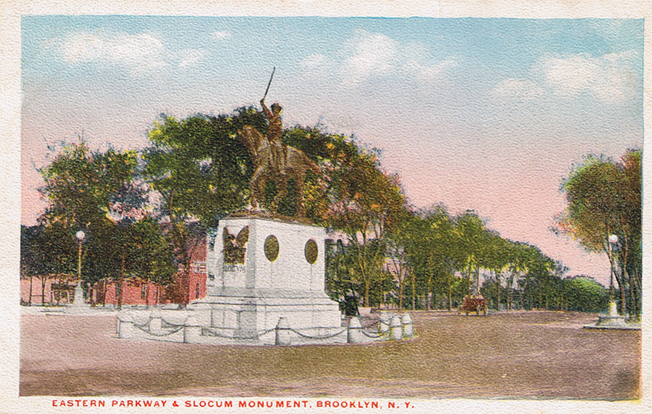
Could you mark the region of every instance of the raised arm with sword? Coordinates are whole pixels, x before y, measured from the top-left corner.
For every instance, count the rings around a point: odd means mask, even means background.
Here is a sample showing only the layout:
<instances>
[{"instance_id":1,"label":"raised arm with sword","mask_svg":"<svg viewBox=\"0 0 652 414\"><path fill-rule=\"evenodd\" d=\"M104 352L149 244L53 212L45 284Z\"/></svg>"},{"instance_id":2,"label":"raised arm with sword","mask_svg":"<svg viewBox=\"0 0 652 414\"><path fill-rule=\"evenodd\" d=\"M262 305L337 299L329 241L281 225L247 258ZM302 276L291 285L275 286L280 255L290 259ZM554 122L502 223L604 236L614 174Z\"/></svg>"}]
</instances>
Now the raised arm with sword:
<instances>
[{"instance_id":1,"label":"raised arm with sword","mask_svg":"<svg viewBox=\"0 0 652 414\"><path fill-rule=\"evenodd\" d=\"M271 148L274 163L280 172L285 171L285 165L286 151L282 143L282 131L283 127L281 118L281 114L283 110L281 106L277 103L271 104L271 110L265 105L265 100L272 82L275 71L275 67L274 67L264 95L260 102L264 113L269 123L266 136Z\"/></svg>"}]
</instances>

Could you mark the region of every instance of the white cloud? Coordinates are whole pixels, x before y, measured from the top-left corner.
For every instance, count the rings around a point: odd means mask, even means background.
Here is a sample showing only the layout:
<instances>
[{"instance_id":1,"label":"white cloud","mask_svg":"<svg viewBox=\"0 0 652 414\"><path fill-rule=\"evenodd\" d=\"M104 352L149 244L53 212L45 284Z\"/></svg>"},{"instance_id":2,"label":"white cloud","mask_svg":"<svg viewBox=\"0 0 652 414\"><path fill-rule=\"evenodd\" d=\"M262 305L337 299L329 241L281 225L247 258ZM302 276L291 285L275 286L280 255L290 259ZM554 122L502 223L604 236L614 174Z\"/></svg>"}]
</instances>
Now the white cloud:
<instances>
[{"instance_id":1,"label":"white cloud","mask_svg":"<svg viewBox=\"0 0 652 414\"><path fill-rule=\"evenodd\" d=\"M68 36L59 44L59 50L64 60L68 63L104 62L122 65L129 69L132 74L141 74L147 71L165 66L163 58L163 45L160 40L148 34L127 35L122 33L113 35L101 34L94 34L83 32L78 32Z\"/></svg>"},{"instance_id":2,"label":"white cloud","mask_svg":"<svg viewBox=\"0 0 652 414\"><path fill-rule=\"evenodd\" d=\"M573 55L561 57L549 57L543 58L530 70L534 80L526 80L510 78L502 81L493 88L490 93L493 98L502 99L508 98L520 100L531 100L542 96L548 92L560 97L574 98L585 93L592 95L599 101L610 104L620 104L635 97L637 93L637 78L633 65L634 52L625 52L618 54L608 54L601 57L592 57L584 55Z\"/></svg>"},{"instance_id":3,"label":"white cloud","mask_svg":"<svg viewBox=\"0 0 652 414\"><path fill-rule=\"evenodd\" d=\"M579 94L588 92L597 99L607 103L621 103L636 95L636 76L631 61L634 52L624 52L619 54L608 54L598 58L581 55L574 55L566 57L554 57L541 60L539 69L546 85L559 95L573 97Z\"/></svg>"},{"instance_id":4,"label":"white cloud","mask_svg":"<svg viewBox=\"0 0 652 414\"><path fill-rule=\"evenodd\" d=\"M540 87L537 83L529 80L522 80L511 78L502 81L493 88L490 93L494 98L503 99L530 100L540 97L545 93L544 89Z\"/></svg>"},{"instance_id":5,"label":"white cloud","mask_svg":"<svg viewBox=\"0 0 652 414\"><path fill-rule=\"evenodd\" d=\"M440 62L427 64L417 60L408 61L402 66L408 73L412 73L417 79L424 81L431 81L439 79L448 70L459 65L455 59L448 59Z\"/></svg>"},{"instance_id":6,"label":"white cloud","mask_svg":"<svg viewBox=\"0 0 652 414\"><path fill-rule=\"evenodd\" d=\"M181 51L181 60L179 64L179 68L185 68L196 65L205 55L205 51L198 49L185 49Z\"/></svg>"},{"instance_id":7,"label":"white cloud","mask_svg":"<svg viewBox=\"0 0 652 414\"><path fill-rule=\"evenodd\" d=\"M373 77L383 76L393 73L422 82L430 82L440 79L450 69L459 65L454 57L443 60L436 60L422 44L402 44L385 35L378 33L371 33L364 30L357 30L353 38L349 43L350 56L345 60L342 70L343 74L347 77L347 81L355 83Z\"/></svg>"},{"instance_id":8,"label":"white cloud","mask_svg":"<svg viewBox=\"0 0 652 414\"><path fill-rule=\"evenodd\" d=\"M314 68L323 65L326 61L326 57L322 54L313 54L304 59L300 64L303 68Z\"/></svg>"},{"instance_id":9,"label":"white cloud","mask_svg":"<svg viewBox=\"0 0 652 414\"><path fill-rule=\"evenodd\" d=\"M394 65L398 47L398 43L392 39L382 34L375 33L370 33L364 30L357 30L355 35L351 42L352 55L346 60L344 69L345 74L349 76L351 81L360 81L372 75L382 75L391 71Z\"/></svg>"},{"instance_id":10,"label":"white cloud","mask_svg":"<svg viewBox=\"0 0 652 414\"><path fill-rule=\"evenodd\" d=\"M223 31L217 31L212 33L212 37L215 39L219 41L224 40L231 37L231 34L227 32Z\"/></svg>"}]
</instances>

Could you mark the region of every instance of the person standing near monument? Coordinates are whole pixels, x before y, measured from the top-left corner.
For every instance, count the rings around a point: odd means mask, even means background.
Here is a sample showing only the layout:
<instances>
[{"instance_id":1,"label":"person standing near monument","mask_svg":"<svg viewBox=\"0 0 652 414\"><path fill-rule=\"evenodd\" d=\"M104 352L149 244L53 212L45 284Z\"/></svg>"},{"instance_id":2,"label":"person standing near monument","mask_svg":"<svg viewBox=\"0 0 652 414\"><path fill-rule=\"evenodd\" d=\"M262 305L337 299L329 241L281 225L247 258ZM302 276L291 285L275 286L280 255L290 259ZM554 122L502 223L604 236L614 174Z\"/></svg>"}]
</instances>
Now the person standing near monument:
<instances>
[{"instance_id":1,"label":"person standing near monument","mask_svg":"<svg viewBox=\"0 0 652 414\"><path fill-rule=\"evenodd\" d=\"M271 110L265 105L265 97L260 102L264 113L268 121L268 128L266 136L269 143L273 163L280 173L284 173L285 171L286 150L281 141L282 135L282 125L281 114L283 110L281 106L277 103L272 104Z\"/></svg>"}]
</instances>

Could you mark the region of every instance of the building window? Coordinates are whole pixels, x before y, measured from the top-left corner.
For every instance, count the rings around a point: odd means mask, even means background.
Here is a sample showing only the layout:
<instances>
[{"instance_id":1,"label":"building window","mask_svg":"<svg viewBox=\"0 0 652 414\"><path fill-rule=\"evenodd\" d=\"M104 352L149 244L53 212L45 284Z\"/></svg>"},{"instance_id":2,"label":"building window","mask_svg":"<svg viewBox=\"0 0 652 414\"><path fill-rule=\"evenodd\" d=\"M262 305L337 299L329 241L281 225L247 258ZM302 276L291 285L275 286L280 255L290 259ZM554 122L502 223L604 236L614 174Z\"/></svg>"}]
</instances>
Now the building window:
<instances>
[{"instance_id":1,"label":"building window","mask_svg":"<svg viewBox=\"0 0 652 414\"><path fill-rule=\"evenodd\" d=\"M141 299L145 299L147 294L147 286L146 284L142 284L141 293Z\"/></svg>"},{"instance_id":2,"label":"building window","mask_svg":"<svg viewBox=\"0 0 652 414\"><path fill-rule=\"evenodd\" d=\"M199 299L200 295L200 283L196 283L196 298Z\"/></svg>"}]
</instances>

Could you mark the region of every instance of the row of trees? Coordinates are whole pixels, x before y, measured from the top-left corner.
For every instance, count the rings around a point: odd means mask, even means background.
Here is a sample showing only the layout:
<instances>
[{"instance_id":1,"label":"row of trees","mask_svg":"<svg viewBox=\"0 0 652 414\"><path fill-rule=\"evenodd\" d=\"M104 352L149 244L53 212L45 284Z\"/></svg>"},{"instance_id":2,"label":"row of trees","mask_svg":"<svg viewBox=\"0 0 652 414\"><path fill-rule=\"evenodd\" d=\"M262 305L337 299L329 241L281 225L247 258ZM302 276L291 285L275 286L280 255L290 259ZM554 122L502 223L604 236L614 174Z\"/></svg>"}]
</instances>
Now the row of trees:
<instances>
[{"instance_id":1,"label":"row of trees","mask_svg":"<svg viewBox=\"0 0 652 414\"><path fill-rule=\"evenodd\" d=\"M23 275L74 274L76 259L75 231L86 231L82 277L91 284L112 279L121 283L126 276L163 284L170 283L175 270L182 269L181 287L190 272L193 251L199 241L197 230L212 228L221 217L247 207L253 165L237 133L245 125L252 125L265 134L267 126L264 115L251 106L216 116L197 115L181 120L163 115L149 133L150 145L139 153L132 151L92 151L83 140L66 146L41 172L46 184L39 190L49 203L35 227L24 229ZM409 302L412 308L437 306L445 297L448 308L468 292L479 291L495 299L495 305L560 308L569 304L569 294L558 294L564 268L531 245L503 239L472 210L452 217L442 205L423 212L410 207L397 177L382 170L378 150L357 144L355 137L329 133L319 125L312 127L295 126L284 131L284 143L300 149L323 169L322 177L309 172L304 187L307 218L328 228L338 241L328 245L327 284L333 298L356 297L369 307L391 302L402 308ZM297 210L292 190L280 204L278 212L291 217ZM275 190L272 182L266 190L267 200L274 200ZM175 302L188 303L187 293L182 290ZM574 224L565 222L565 228L573 228Z\"/></svg>"},{"instance_id":2,"label":"row of trees","mask_svg":"<svg viewBox=\"0 0 652 414\"><path fill-rule=\"evenodd\" d=\"M84 232L82 278L90 287L110 280L118 283L118 305L122 305L121 286L126 279L135 277L145 284L153 282L163 284L170 282L176 269L170 245L157 220L145 212L147 199L145 191L137 180L138 154L133 151L93 151L81 139L78 143L65 146L56 156L50 164L41 170L45 184L39 191L48 199L48 206L39 218L36 226L21 228L21 273L23 277L36 277L40 279L42 296L47 278L55 278L64 281L77 278L79 242L75 235L80 230Z\"/></svg>"},{"instance_id":3,"label":"row of trees","mask_svg":"<svg viewBox=\"0 0 652 414\"><path fill-rule=\"evenodd\" d=\"M487 228L485 223L474 211L467 211L452 217L442 205L425 211L407 211L402 220L388 230L384 238L376 238L367 246L368 254L360 255L360 246L339 240L330 244L327 277L329 289L336 297L359 297L366 306L383 307L393 305L400 309L409 307L413 309L452 308L459 304L464 295L480 293L489 300L492 308L563 309L593 311L605 309L608 297L605 287L588 277L566 278L567 268L545 255L535 246L502 238L498 233ZM370 293L362 276L360 262L367 257L367 267L374 269Z\"/></svg>"}]
</instances>

